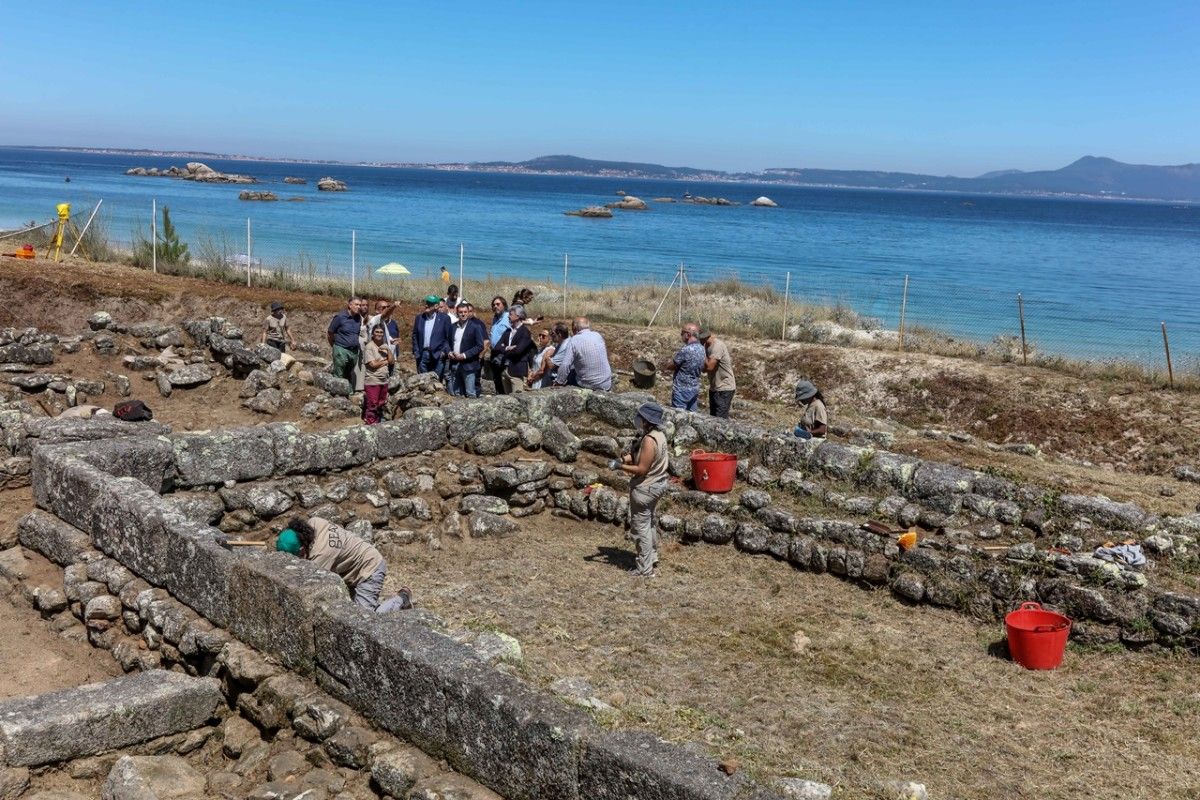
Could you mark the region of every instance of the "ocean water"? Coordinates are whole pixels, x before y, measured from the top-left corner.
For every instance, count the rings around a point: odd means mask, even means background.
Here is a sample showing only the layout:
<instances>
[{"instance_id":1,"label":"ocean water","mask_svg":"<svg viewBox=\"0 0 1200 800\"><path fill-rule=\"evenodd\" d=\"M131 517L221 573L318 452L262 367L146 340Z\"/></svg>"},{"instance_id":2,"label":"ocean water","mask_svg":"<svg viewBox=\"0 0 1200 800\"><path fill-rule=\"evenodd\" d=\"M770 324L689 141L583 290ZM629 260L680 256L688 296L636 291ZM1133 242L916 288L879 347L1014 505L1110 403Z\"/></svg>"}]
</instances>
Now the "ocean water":
<instances>
[{"instance_id":1,"label":"ocean water","mask_svg":"<svg viewBox=\"0 0 1200 800\"><path fill-rule=\"evenodd\" d=\"M203 160L218 171L252 174L282 199L274 203L238 201L242 187L123 175L128 167L181 165L185 159L0 149L0 229L53 218L56 203L70 202L79 225L99 199L109 237L122 242L149 228L151 200L167 207L184 241L223 237L234 252L245 252L246 218L251 220L254 254L268 264L298 264L301 253L321 274L349 275L352 231L356 231L358 268L398 260L420 276L446 265L457 279L460 242L465 248L465 283L485 274L513 276L514 282L561 281L564 255L569 254L571 285L603 286L648 281L667 285L682 261L690 281L733 276L783 289L789 271L792 299L847 304L889 328L897 327L905 275L910 278L905 320L984 340L1019 333L1017 293L1023 294L1028 334L1040 349L1080 357L1125 357L1152 363L1163 360L1160 321L1168 323L1173 353L1183 365L1200 350L1200 206L1074 199L1029 198L584 177L495 174L328 165ZM642 198L719 195L743 204L733 207L653 203L647 212L616 212L611 220L564 217L563 211L613 201L619 189ZM314 182L327 174L348 182L347 193L317 192ZM780 208L755 208L746 204L761 194L773 198ZM282 184L287 174L309 179L304 186Z\"/></svg>"}]
</instances>

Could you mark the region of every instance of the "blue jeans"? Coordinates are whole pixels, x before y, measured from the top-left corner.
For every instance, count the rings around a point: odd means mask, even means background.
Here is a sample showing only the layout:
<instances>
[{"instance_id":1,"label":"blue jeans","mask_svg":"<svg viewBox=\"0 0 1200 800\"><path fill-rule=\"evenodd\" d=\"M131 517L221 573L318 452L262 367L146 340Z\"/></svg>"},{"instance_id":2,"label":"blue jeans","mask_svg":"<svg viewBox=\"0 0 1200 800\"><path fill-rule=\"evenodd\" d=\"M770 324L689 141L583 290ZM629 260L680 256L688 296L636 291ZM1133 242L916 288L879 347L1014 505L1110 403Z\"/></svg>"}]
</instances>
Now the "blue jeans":
<instances>
[{"instance_id":1,"label":"blue jeans","mask_svg":"<svg viewBox=\"0 0 1200 800\"><path fill-rule=\"evenodd\" d=\"M797 425L793 432L796 437L803 440L809 440L813 438L812 434L801 426Z\"/></svg>"},{"instance_id":2,"label":"blue jeans","mask_svg":"<svg viewBox=\"0 0 1200 800\"><path fill-rule=\"evenodd\" d=\"M480 397L479 371L467 368L460 364L452 364L450 368L452 372L449 384L450 393L455 396L463 396L475 398Z\"/></svg>"},{"instance_id":3,"label":"blue jeans","mask_svg":"<svg viewBox=\"0 0 1200 800\"><path fill-rule=\"evenodd\" d=\"M678 408L689 411L697 411L698 407L699 391L698 387L691 389L683 389L673 386L672 390L671 407Z\"/></svg>"},{"instance_id":4,"label":"blue jeans","mask_svg":"<svg viewBox=\"0 0 1200 800\"><path fill-rule=\"evenodd\" d=\"M445 362L444 358L429 351L423 351L415 358L418 373L436 372L440 380L443 376L445 367Z\"/></svg>"}]
</instances>

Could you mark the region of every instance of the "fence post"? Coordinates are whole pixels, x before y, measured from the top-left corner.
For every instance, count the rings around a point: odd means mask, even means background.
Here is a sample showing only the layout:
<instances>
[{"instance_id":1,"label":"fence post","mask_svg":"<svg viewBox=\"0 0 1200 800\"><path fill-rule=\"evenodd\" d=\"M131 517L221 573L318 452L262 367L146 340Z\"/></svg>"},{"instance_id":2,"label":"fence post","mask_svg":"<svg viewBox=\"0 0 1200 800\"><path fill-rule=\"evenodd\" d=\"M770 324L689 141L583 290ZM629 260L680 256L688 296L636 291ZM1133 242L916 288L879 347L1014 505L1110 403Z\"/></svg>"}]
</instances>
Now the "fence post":
<instances>
[{"instance_id":1,"label":"fence post","mask_svg":"<svg viewBox=\"0 0 1200 800\"><path fill-rule=\"evenodd\" d=\"M569 255L564 253L563 287L563 315L565 319L568 315L568 277Z\"/></svg>"},{"instance_id":2,"label":"fence post","mask_svg":"<svg viewBox=\"0 0 1200 800\"><path fill-rule=\"evenodd\" d=\"M1022 355L1023 365L1027 366L1027 346L1025 324L1023 309L1023 298L1021 292L1017 295L1019 315L1022 350Z\"/></svg>"},{"instance_id":3,"label":"fence post","mask_svg":"<svg viewBox=\"0 0 1200 800\"><path fill-rule=\"evenodd\" d=\"M251 221L249 217L247 218L246 233L246 241L247 247L246 251L247 261L247 287L251 286L252 252L251 227Z\"/></svg>"},{"instance_id":4,"label":"fence post","mask_svg":"<svg viewBox=\"0 0 1200 800\"><path fill-rule=\"evenodd\" d=\"M157 228L156 224L157 218L156 199L152 199L152 268L154 273L157 274Z\"/></svg>"},{"instance_id":5,"label":"fence post","mask_svg":"<svg viewBox=\"0 0 1200 800\"><path fill-rule=\"evenodd\" d=\"M461 298L465 296L464 284L465 286L464 277L464 244L460 242L460 253L459 286L459 297Z\"/></svg>"},{"instance_id":6,"label":"fence post","mask_svg":"<svg viewBox=\"0 0 1200 800\"><path fill-rule=\"evenodd\" d=\"M1173 371L1168 339L1167 328L1164 321L1161 321L1161 327L1168 371L1169 386L1173 389Z\"/></svg>"},{"instance_id":7,"label":"fence post","mask_svg":"<svg viewBox=\"0 0 1200 800\"><path fill-rule=\"evenodd\" d=\"M785 297L783 319L781 330L781 340L786 340L790 293L790 271L787 271L785 281Z\"/></svg>"},{"instance_id":8,"label":"fence post","mask_svg":"<svg viewBox=\"0 0 1200 800\"><path fill-rule=\"evenodd\" d=\"M909 282L909 275L906 273L904 281L898 331L899 349L900 353L904 351L904 333L907 297Z\"/></svg>"},{"instance_id":9,"label":"fence post","mask_svg":"<svg viewBox=\"0 0 1200 800\"><path fill-rule=\"evenodd\" d=\"M350 275L351 279L350 294L352 298L355 294L356 268L356 230L352 230L351 265Z\"/></svg>"}]
</instances>

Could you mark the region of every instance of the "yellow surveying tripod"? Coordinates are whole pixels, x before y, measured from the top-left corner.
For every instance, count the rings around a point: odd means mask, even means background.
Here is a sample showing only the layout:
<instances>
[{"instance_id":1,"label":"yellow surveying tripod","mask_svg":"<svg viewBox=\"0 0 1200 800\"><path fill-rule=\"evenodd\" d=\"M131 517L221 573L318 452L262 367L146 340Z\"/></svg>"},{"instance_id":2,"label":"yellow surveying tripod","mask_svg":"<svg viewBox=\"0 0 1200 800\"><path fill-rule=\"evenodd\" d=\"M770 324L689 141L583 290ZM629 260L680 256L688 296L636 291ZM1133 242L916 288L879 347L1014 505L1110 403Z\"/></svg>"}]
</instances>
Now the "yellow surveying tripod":
<instances>
[{"instance_id":1,"label":"yellow surveying tripod","mask_svg":"<svg viewBox=\"0 0 1200 800\"><path fill-rule=\"evenodd\" d=\"M82 235L70 220L71 207L69 203L61 203L56 206L57 214L57 222L53 236L47 250L47 259L53 254L53 261L61 261L61 252L64 236L68 231L74 235L78 246L82 246Z\"/></svg>"}]
</instances>

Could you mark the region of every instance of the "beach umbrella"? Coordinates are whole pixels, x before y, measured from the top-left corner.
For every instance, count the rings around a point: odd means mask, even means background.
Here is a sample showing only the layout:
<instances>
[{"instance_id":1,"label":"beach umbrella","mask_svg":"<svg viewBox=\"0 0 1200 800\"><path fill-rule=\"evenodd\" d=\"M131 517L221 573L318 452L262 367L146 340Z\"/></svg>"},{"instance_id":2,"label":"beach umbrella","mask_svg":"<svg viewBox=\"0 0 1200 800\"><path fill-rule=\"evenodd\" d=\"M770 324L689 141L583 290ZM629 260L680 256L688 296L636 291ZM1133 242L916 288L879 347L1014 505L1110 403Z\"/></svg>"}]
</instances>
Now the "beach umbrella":
<instances>
[{"instance_id":1,"label":"beach umbrella","mask_svg":"<svg viewBox=\"0 0 1200 800\"><path fill-rule=\"evenodd\" d=\"M397 262L392 262L382 266L376 270L376 274L387 275L411 275L410 271L403 265Z\"/></svg>"}]
</instances>

